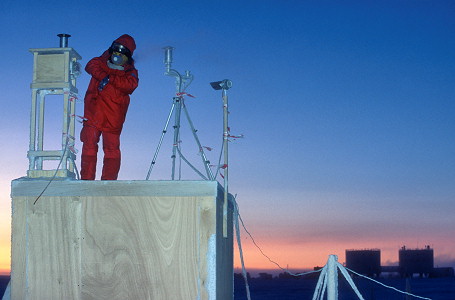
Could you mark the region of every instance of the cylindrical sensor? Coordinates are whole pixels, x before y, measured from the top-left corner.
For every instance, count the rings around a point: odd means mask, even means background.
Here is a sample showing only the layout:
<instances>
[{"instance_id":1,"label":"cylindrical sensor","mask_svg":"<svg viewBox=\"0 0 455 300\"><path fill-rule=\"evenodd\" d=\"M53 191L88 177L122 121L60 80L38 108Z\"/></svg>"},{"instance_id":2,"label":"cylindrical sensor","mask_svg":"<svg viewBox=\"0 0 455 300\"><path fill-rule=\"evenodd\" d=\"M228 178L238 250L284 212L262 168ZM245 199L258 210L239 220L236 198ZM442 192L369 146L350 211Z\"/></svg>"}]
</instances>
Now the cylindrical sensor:
<instances>
[{"instance_id":1,"label":"cylindrical sensor","mask_svg":"<svg viewBox=\"0 0 455 300\"><path fill-rule=\"evenodd\" d=\"M163 48L165 51L164 63L167 65L170 65L173 61L173 51L174 47L168 46Z\"/></svg>"}]
</instances>

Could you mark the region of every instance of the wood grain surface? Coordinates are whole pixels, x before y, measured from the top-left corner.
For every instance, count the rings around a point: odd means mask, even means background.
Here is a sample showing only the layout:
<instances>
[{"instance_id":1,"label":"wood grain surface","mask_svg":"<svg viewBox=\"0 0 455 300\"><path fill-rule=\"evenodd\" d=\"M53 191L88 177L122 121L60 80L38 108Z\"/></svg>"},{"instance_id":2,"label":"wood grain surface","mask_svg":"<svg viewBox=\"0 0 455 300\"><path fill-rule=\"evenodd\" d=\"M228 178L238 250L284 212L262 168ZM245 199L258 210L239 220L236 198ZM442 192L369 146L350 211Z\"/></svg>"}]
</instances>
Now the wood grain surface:
<instances>
[{"instance_id":1,"label":"wood grain surface","mask_svg":"<svg viewBox=\"0 0 455 300\"><path fill-rule=\"evenodd\" d=\"M82 196L72 189L69 196L42 196L34 206L35 196L14 196L20 194L16 189L13 193L12 259L12 299L189 299L232 299L233 292L232 205L229 216L229 238L222 238L222 199L218 197L220 193L215 189L213 195L197 196L180 196L163 196L163 191L158 191L159 196L99 196L89 196L84 191ZM121 186L115 182L117 191ZM136 186L127 183L126 187ZM99 185L104 189L109 186Z\"/></svg>"}]
</instances>

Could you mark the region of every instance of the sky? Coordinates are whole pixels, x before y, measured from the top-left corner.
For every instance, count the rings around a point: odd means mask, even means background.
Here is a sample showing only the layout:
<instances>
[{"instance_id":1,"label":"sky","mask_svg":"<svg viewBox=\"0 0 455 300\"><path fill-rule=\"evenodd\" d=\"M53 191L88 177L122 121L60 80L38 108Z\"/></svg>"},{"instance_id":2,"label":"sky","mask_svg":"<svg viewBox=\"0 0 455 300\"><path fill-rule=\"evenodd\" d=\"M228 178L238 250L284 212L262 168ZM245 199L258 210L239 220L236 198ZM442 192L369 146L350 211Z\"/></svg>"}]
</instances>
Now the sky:
<instances>
[{"instance_id":1,"label":"sky","mask_svg":"<svg viewBox=\"0 0 455 300\"><path fill-rule=\"evenodd\" d=\"M133 95L121 138L122 164L119 180L144 180L172 104L175 88L175 79L164 75L163 46L175 46L173 68L182 73L188 69L195 76L187 91L196 98L186 98L186 104L202 145L214 149L205 153L215 165L221 150L223 122L221 93L210 88L209 82L231 79L234 87L228 90L231 134L245 136L229 143L229 191L236 196L244 223L264 253L283 267L306 269L325 264L329 254L336 254L343 263L346 249L380 248L382 265L397 265L399 247L421 248L428 244L435 249L435 266L455 266L455 38L455 3L451 1L291 1L286 0L238 1L98 1L38 1L4 0L0 2L0 37L2 44L0 135L3 142L0 147L0 272L8 273L10 267L11 181L26 175L33 60L29 48L59 47L58 33L72 34L69 43L82 57L83 66L93 57L101 55L117 37L127 32L135 38L137 46L134 56L141 83ZM46 104L45 148L59 146L61 99L54 96ZM172 133L167 133L158 154L157 164L151 175L151 180L169 180L171 176ZM251 242L251 238L241 232L246 268L275 269ZM199 153L186 121L182 119L182 152L202 170ZM79 91L78 114L83 115L83 99L90 77L85 71L76 81ZM184 164L181 169L183 180L199 178ZM237 253L234 266L240 266Z\"/></svg>"}]
</instances>

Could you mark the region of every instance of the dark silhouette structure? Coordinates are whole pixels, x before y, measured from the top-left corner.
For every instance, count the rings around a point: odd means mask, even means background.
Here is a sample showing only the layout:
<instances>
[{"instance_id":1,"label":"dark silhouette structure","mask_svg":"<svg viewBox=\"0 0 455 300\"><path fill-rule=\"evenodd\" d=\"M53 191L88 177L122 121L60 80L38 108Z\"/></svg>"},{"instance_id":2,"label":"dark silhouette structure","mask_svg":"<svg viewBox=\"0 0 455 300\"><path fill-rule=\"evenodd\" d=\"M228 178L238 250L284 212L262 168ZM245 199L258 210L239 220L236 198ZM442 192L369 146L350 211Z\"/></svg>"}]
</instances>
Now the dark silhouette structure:
<instances>
[{"instance_id":1,"label":"dark silhouette structure","mask_svg":"<svg viewBox=\"0 0 455 300\"><path fill-rule=\"evenodd\" d=\"M433 249L426 245L424 249L407 249L404 245L399 251L399 272L402 277L411 277L415 274L420 274L421 277L429 277L433 271L434 267L434 253Z\"/></svg>"},{"instance_id":2,"label":"dark silhouette structure","mask_svg":"<svg viewBox=\"0 0 455 300\"><path fill-rule=\"evenodd\" d=\"M452 267L440 268L434 268L434 250L428 245L421 249L409 249L404 246L399 250L399 266L381 266L380 261L380 249L374 249L352 250L346 250L346 267L360 274L372 277L376 276L377 278L382 273L399 273L401 277L411 277L417 274L421 277L454 277L454 270Z\"/></svg>"},{"instance_id":3,"label":"dark silhouette structure","mask_svg":"<svg viewBox=\"0 0 455 300\"><path fill-rule=\"evenodd\" d=\"M379 277L381 272L380 253L380 249L375 249L355 250L346 250L346 267L358 273L366 275L370 277L374 276Z\"/></svg>"}]
</instances>

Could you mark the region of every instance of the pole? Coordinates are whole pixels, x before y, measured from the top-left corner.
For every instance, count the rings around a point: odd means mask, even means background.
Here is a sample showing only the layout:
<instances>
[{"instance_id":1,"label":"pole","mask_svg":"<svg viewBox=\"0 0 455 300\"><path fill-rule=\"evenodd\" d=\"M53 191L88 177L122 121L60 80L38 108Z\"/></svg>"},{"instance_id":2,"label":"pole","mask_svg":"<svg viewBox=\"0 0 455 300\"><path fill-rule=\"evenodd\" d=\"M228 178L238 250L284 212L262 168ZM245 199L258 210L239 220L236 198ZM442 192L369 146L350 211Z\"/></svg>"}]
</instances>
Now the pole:
<instances>
[{"instance_id":1,"label":"pole","mask_svg":"<svg viewBox=\"0 0 455 300\"><path fill-rule=\"evenodd\" d=\"M224 192L223 215L223 237L227 238L227 227L228 205L228 182L229 174L228 151L229 134L228 117L229 112L228 109L228 101L227 90L232 87L232 81L226 79L210 83L213 89L218 90L222 90L223 106L223 140L224 162L223 166L224 170Z\"/></svg>"},{"instance_id":2,"label":"pole","mask_svg":"<svg viewBox=\"0 0 455 300\"><path fill-rule=\"evenodd\" d=\"M330 255L327 264L328 266L327 271L328 269L327 276L328 276L327 281L327 300L338 300L338 277L337 260L337 256L335 255Z\"/></svg>"},{"instance_id":3,"label":"pole","mask_svg":"<svg viewBox=\"0 0 455 300\"><path fill-rule=\"evenodd\" d=\"M228 176L229 172L228 155L228 139L229 135L228 120L228 102L227 89L223 87L222 91L223 105L223 122L224 126L223 131L223 138L224 160L224 192L223 215L223 237L227 238L227 219L228 211L227 213L228 207Z\"/></svg>"}]
</instances>

